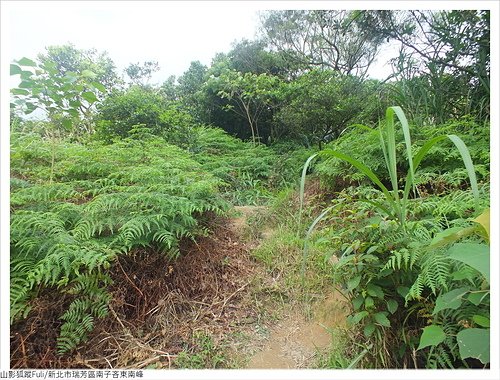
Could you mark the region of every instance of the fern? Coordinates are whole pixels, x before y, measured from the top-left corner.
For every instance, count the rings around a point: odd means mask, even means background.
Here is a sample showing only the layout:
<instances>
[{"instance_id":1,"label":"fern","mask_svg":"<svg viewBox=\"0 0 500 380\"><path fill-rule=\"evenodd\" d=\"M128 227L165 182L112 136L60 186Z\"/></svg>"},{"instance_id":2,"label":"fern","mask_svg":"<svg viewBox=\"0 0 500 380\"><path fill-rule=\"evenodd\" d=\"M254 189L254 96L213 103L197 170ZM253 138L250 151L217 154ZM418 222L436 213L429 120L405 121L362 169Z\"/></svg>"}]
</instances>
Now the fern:
<instances>
[{"instance_id":1,"label":"fern","mask_svg":"<svg viewBox=\"0 0 500 380\"><path fill-rule=\"evenodd\" d=\"M451 269L452 265L449 258L445 255L443 251L433 251L421 257L419 267L420 267L420 271L414 284L410 288L405 300L417 299L417 300L421 298L425 287L428 288L436 295L439 289L448 289L448 285L451 277Z\"/></svg>"},{"instance_id":2,"label":"fern","mask_svg":"<svg viewBox=\"0 0 500 380\"><path fill-rule=\"evenodd\" d=\"M11 244L11 322L25 317L30 309L30 300L44 287L72 294L74 298L68 309L60 316L63 323L57 345L59 353L69 352L84 340L93 327L95 319L105 317L110 296L105 289L110 281L106 274L118 255L126 254L136 246L149 246L159 249L172 258L178 255L178 241L182 238L193 238L204 232L199 220L208 212L223 213L228 206L217 193L221 181L202 170L201 165L189 158L188 154L159 140L152 140L141 144L122 142L110 146L67 143L58 145L54 167L55 183L47 181L51 163L45 154L52 149L45 140L31 136L25 139L14 134L12 144L13 172L28 178L26 182L15 181L12 189ZM37 146L33 152L28 147Z\"/></svg>"}]
</instances>

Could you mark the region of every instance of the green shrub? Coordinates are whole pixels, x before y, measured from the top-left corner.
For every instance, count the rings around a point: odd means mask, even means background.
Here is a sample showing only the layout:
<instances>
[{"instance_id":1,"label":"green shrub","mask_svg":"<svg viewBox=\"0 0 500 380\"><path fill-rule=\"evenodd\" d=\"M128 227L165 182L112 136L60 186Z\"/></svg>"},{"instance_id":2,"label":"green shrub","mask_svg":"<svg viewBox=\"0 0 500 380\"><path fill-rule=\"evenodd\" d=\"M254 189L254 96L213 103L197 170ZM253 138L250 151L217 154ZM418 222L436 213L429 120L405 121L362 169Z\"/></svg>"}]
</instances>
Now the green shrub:
<instances>
[{"instance_id":1,"label":"green shrub","mask_svg":"<svg viewBox=\"0 0 500 380\"><path fill-rule=\"evenodd\" d=\"M464 186L468 178L467 173L462 164L459 152L455 149L451 141L446 140L434 146L420 164L420 170L416 173L415 184L423 191L433 193L441 193ZM413 151L417 150L427 141L439 135L452 134L458 134L469 149L479 181L489 181L489 125L480 125L471 118L465 117L458 121L451 121L443 125L415 127L412 135ZM344 132L340 138L328 144L326 148L341 151L366 165L380 178L383 183L389 183L390 179L387 174L384 158L377 129L368 130L352 126ZM345 161L334 159L325 159L321 162L316 164L315 169L326 186L334 186L338 190L351 184L369 184L368 178ZM404 174L408 169L407 160L404 153L406 148L403 143L396 143L397 171ZM395 137L396 141L403 141L403 136L402 130L397 129Z\"/></svg>"},{"instance_id":2,"label":"green shrub","mask_svg":"<svg viewBox=\"0 0 500 380\"><path fill-rule=\"evenodd\" d=\"M13 181L11 192L11 321L27 316L30 309L30 302L42 289L47 288L74 295L74 299L62 317L63 323L58 341L58 349L61 354L72 349L82 341L93 326L94 320L106 314L109 297L105 287L111 282L107 271L119 255L126 254L137 247L150 247L174 258L178 255L177 245L181 238L193 238L205 231L200 221L205 213L222 213L227 204L217 195L221 180L208 173L185 152L156 138L144 140L126 139L111 145L94 144L82 145L60 141L54 149L53 143L36 136L19 136L13 133L11 162ZM55 150L54 163L50 159L50 151Z\"/></svg>"},{"instance_id":3,"label":"green shrub","mask_svg":"<svg viewBox=\"0 0 500 380\"><path fill-rule=\"evenodd\" d=\"M165 136L168 141L173 140L178 140L182 143L182 137L188 133L183 130L193 124L191 116L187 113L183 111L177 103L167 100L159 93L150 88L145 88L137 86L133 86L125 91L116 91L106 98L99 106L96 118L97 130L97 138L105 141L110 142L117 138L128 138L130 132L135 126L140 125L150 129L151 133L158 136Z\"/></svg>"},{"instance_id":4,"label":"green shrub","mask_svg":"<svg viewBox=\"0 0 500 380\"><path fill-rule=\"evenodd\" d=\"M338 212L332 221L333 268L338 280L345 284L352 303L352 313L348 319L350 323L360 329L374 348L373 359L381 367L408 366L433 368L478 366L469 359L477 359L486 367L489 363L489 253L489 246L483 242L489 240L489 210L473 220L471 218L489 198L483 195L488 186L482 187L483 198L481 202L473 166L467 147L456 135L432 135L416 152L411 144L409 127L400 107L390 107L387 112L385 128L380 129L380 143L388 174L384 179L393 185L390 191L367 165L338 150L326 150L310 157L304 166L301 184L301 206L303 199L303 193L306 170L312 159L319 155L343 160L353 166L379 188L361 187L354 190L354 198L344 191L312 224L307 233L304 249L304 263L307 256L307 244L317 223L326 217L329 212ZM429 162L436 161L436 145L448 137L460 153L448 167L464 164L474 195L461 196L457 191L445 197L409 198L410 190L416 184L415 175L424 158ZM399 189L400 185L398 165L394 114L398 118L404 133L406 159L409 167L403 191ZM454 205L458 196L465 205ZM356 198L363 200L363 206L356 202Z\"/></svg>"}]
</instances>

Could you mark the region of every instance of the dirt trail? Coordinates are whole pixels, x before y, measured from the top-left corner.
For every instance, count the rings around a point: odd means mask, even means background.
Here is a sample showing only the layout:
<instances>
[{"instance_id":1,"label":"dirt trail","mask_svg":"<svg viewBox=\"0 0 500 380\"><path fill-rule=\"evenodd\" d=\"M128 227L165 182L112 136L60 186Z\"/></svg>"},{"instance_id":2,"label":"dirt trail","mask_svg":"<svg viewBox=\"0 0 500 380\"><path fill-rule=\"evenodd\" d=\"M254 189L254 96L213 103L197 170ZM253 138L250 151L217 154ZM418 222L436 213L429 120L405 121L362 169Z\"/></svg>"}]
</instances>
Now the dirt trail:
<instances>
[{"instance_id":1,"label":"dirt trail","mask_svg":"<svg viewBox=\"0 0 500 380\"><path fill-rule=\"evenodd\" d=\"M266 340L252 341L245 351L251 353L246 368L253 369L286 369L307 368L314 364L314 359L317 353L329 348L332 338L331 329L345 326L347 311L344 297L339 293L328 294L325 299L312 306L313 317L308 319L306 315L306 311L296 306L289 309L275 325L269 326ZM235 232L243 232L248 226L248 218L266 209L265 206L236 206L235 209L240 215L232 219L232 227ZM268 239L274 232L269 229L264 229L261 233L261 240Z\"/></svg>"},{"instance_id":2,"label":"dirt trail","mask_svg":"<svg viewBox=\"0 0 500 380\"><path fill-rule=\"evenodd\" d=\"M247 368L260 369L284 369L307 368L312 364L317 353L329 347L331 343L331 336L330 329L345 325L345 304L340 294L332 294L314 307L314 317L308 321L303 310L296 310L284 316L271 330L268 340L262 349L249 360Z\"/></svg>"},{"instance_id":3,"label":"dirt trail","mask_svg":"<svg viewBox=\"0 0 500 380\"><path fill-rule=\"evenodd\" d=\"M231 219L232 228L235 232L242 233L247 227L249 218L254 215L260 211L265 211L267 206L252 206L248 205L246 206L234 206L235 211L238 212L239 215Z\"/></svg>"}]
</instances>

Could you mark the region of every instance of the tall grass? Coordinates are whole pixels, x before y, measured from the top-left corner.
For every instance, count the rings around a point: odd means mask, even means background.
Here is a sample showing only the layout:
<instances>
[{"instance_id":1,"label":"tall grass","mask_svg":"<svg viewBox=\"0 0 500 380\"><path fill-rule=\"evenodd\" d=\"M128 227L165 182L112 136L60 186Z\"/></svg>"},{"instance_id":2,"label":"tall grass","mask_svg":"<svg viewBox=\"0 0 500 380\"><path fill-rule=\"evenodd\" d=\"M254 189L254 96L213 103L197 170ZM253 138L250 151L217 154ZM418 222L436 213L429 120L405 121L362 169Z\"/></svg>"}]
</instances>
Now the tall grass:
<instances>
[{"instance_id":1,"label":"tall grass","mask_svg":"<svg viewBox=\"0 0 500 380\"><path fill-rule=\"evenodd\" d=\"M415 185L415 174L421 162L431 148L439 142L448 138L453 142L460 154L466 169L477 205L479 201L479 194L476 177L469 150L461 138L453 134L437 136L429 140L414 155L413 152L409 125L403 110L398 106L387 107L385 123L379 127L380 143L383 151L385 163L390 180L392 190L388 189L377 175L366 165L360 161L338 150L328 149L317 153L309 157L303 168L300 185L300 195L299 228L301 223L306 175L309 167L314 160L319 157L334 157L349 163L370 180L384 195L385 203L369 200L365 200L383 213L396 220L402 230L406 229L409 196L412 189L416 192ZM405 178L399 178L396 155L396 135L395 131L397 120L403 131L406 156L408 163L408 171ZM404 188L400 189L399 183L404 181ZM365 126L359 126L365 128L370 128Z\"/></svg>"},{"instance_id":2,"label":"tall grass","mask_svg":"<svg viewBox=\"0 0 500 380\"><path fill-rule=\"evenodd\" d=\"M439 142L448 138L453 142L460 154L468 174L475 200L476 210L479 210L479 192L473 164L469 151L465 144L458 136L453 134L437 136L425 142L414 156L413 152L409 124L403 110L398 106L387 107L385 123L380 125L379 130L380 143L383 151L385 163L393 190L388 189L381 180L370 168L360 161L338 150L328 149L309 156L303 167L300 184L300 201L297 236L302 234L302 218L306 177L309 167L316 158L321 157L327 158L332 157L337 158L349 163L370 180L384 195L385 203L366 199L360 199L368 203L398 223L400 229L405 233L407 224L409 196L412 188L416 196L415 179L415 174L422 160L433 146ZM403 131L404 141L408 163L408 171L404 183L404 188L400 190L399 185L403 179L398 177L398 172L396 152L396 135L395 130L397 120ZM324 217L337 207L329 207L320 214L308 228L304 241L302 271L304 275L308 252L308 242L315 227ZM368 126L356 125L358 127L371 130Z\"/></svg>"}]
</instances>

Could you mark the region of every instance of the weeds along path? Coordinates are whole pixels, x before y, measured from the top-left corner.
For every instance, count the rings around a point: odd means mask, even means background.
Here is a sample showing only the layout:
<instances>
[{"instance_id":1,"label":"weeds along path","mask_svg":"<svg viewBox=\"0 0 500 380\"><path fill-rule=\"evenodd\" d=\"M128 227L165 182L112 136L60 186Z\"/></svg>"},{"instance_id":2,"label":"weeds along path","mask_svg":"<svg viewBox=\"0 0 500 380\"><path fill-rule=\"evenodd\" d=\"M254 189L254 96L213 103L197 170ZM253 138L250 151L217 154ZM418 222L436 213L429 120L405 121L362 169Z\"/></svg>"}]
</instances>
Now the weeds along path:
<instances>
[{"instance_id":1,"label":"weeds along path","mask_svg":"<svg viewBox=\"0 0 500 380\"><path fill-rule=\"evenodd\" d=\"M246 357L242 366L251 369L285 369L314 368L316 364L318 355L331 347L332 343L332 332L345 327L346 319L346 307L344 297L338 293L331 293L324 298L313 304L305 305L295 299L289 299L286 303L275 299L266 305L267 310L275 310L278 315L274 318L269 318L261 324L257 322L253 324L251 332L247 332L250 338L243 350ZM237 234L241 236L249 235L245 232L249 227L249 219L261 212L266 212L266 207L260 206L238 206L234 208L240 215L232 219L232 226ZM268 239L273 239L273 235L280 232L275 231L264 224L256 226L258 239L251 244L251 249L256 249ZM273 272L271 271L259 271L259 282L265 283L272 283L276 281L268 272ZM265 285L260 292L261 297L266 292ZM259 297L259 291L255 289L255 297Z\"/></svg>"},{"instance_id":2,"label":"weeds along path","mask_svg":"<svg viewBox=\"0 0 500 380\"><path fill-rule=\"evenodd\" d=\"M290 295L285 295L286 301L274 295L287 292L281 289L282 279L253 257L253 251L265 242L275 238L279 234L258 221L258 215L267 211L263 206L243 206L235 208L235 215L230 218L214 219L211 223L211 233L194 241L181 241L179 258L172 262L163 255L150 249L137 249L120 258L109 271L114 283L109 290L112 297L109 316L96 322L94 331L89 335L89 340L75 351L62 356L56 354L56 338L60 328L59 309L71 300L64 298L55 301L53 293L47 292L40 295L29 316L11 327L11 368L135 368L157 369L182 368L310 368L314 365L316 353L330 345L332 336L326 329L344 324L344 314L335 294L314 306L306 314L304 306ZM257 228L257 234L252 235L251 228Z\"/></svg>"},{"instance_id":3,"label":"weeds along path","mask_svg":"<svg viewBox=\"0 0 500 380\"><path fill-rule=\"evenodd\" d=\"M214 218L210 225L210 233L193 241L186 239L180 242L180 257L172 262L164 255L149 248L135 249L127 255L119 257L110 270L113 283L108 290L112 298L109 307L110 311L107 317L96 321L95 328L89 336L89 340L75 351L62 356L56 354L56 339L60 326L59 316L61 304L68 303L70 299L61 299L56 303L51 291L40 295L29 316L11 327L11 368L211 368L230 367L220 348L229 335L237 331L249 321L257 319L256 312L251 305L250 289L257 276L258 265L250 258L247 246L241 240L230 219Z\"/></svg>"}]
</instances>

